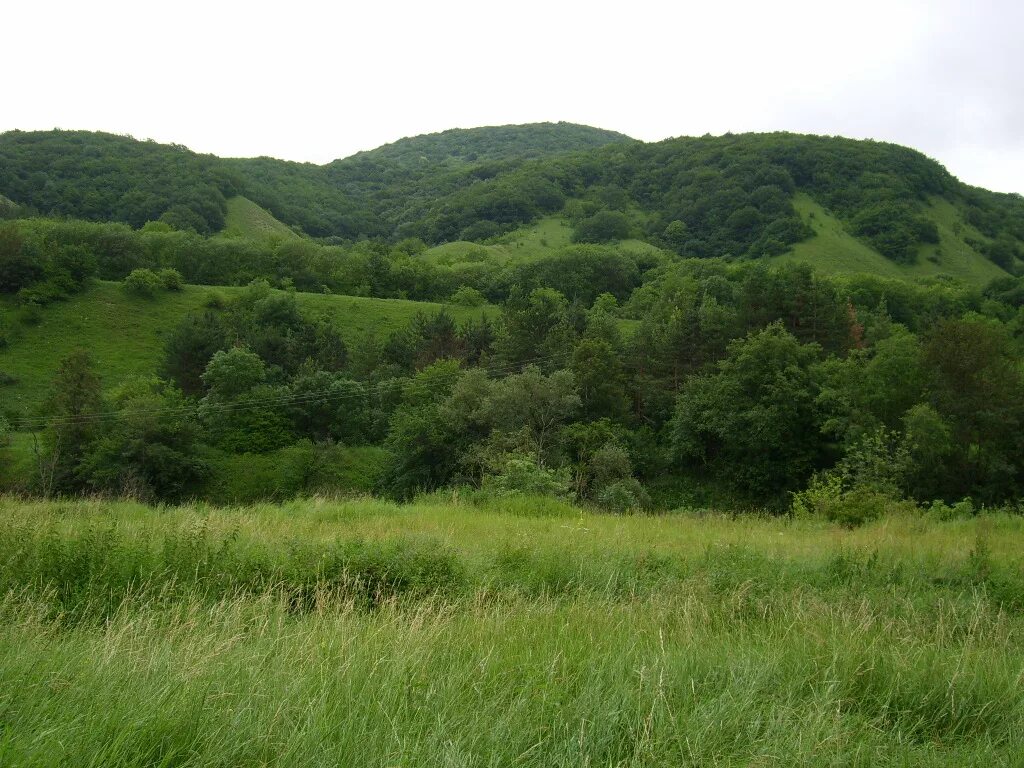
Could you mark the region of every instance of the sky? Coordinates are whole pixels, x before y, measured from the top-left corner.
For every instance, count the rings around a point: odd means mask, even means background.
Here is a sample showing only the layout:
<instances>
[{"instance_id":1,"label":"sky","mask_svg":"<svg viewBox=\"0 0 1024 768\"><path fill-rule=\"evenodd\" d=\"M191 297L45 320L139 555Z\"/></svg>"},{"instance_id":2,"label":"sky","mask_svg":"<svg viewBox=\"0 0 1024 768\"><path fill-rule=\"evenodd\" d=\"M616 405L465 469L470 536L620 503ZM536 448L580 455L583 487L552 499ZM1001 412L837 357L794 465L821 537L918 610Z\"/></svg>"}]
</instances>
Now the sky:
<instances>
[{"instance_id":1,"label":"sky","mask_svg":"<svg viewBox=\"0 0 1024 768\"><path fill-rule=\"evenodd\" d=\"M322 163L408 136L451 128L562 120L612 129L649 142L674 136L781 130L891 141L913 147L938 160L964 182L1000 191L1024 192L1024 4L1011 0L908 0L713 2L536 2L391 2L225 1L35 2L6 5L0 130L89 129L176 143L221 156L266 156Z\"/></svg>"}]
</instances>

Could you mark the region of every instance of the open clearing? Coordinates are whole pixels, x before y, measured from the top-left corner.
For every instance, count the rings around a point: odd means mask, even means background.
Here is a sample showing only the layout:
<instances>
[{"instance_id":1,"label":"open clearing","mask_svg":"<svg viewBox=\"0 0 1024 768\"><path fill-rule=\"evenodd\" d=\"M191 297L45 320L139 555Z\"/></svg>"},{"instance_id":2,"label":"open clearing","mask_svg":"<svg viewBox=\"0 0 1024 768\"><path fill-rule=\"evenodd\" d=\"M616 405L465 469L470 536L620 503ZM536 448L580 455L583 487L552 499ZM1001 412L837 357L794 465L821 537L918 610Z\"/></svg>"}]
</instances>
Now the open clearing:
<instances>
[{"instance_id":1,"label":"open clearing","mask_svg":"<svg viewBox=\"0 0 1024 768\"><path fill-rule=\"evenodd\" d=\"M378 501L309 501L231 509L196 506L154 509L123 502L30 503L0 499L0 764L41 765L677 766L682 765L1017 765L1024 748L1024 561L1024 518L999 514L943 523L919 516L885 520L851 531L818 522L691 516L601 517L550 501L518 499L477 506L437 497L402 507Z\"/></svg>"}]
</instances>

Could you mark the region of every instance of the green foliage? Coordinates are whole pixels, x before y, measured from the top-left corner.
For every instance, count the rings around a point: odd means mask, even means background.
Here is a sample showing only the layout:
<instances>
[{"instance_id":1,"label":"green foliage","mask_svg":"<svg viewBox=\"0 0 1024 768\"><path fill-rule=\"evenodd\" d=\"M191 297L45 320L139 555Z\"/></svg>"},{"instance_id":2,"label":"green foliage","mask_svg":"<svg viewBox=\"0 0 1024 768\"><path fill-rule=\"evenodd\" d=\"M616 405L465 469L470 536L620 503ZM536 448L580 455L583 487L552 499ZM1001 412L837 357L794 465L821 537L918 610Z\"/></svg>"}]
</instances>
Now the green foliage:
<instances>
[{"instance_id":1,"label":"green foliage","mask_svg":"<svg viewBox=\"0 0 1024 768\"><path fill-rule=\"evenodd\" d=\"M488 419L495 428L510 433L523 428L536 464L540 467L555 449L552 443L560 427L568 422L578 409L581 403L572 374L564 370L556 371L549 376L543 375L537 366L529 365L521 373L498 380L493 386L489 403L485 407Z\"/></svg>"},{"instance_id":2,"label":"green foliage","mask_svg":"<svg viewBox=\"0 0 1024 768\"><path fill-rule=\"evenodd\" d=\"M477 307L486 303L486 297L478 290L472 287L463 285L449 297L449 303L470 307Z\"/></svg>"},{"instance_id":3,"label":"green foliage","mask_svg":"<svg viewBox=\"0 0 1024 768\"><path fill-rule=\"evenodd\" d=\"M43 450L38 457L36 472L36 482L41 493L46 496L56 493L67 493L82 489L81 464L99 433L104 405L102 398L100 379L95 370L93 360L87 351L78 349L61 361L52 384L45 410L48 419L43 436Z\"/></svg>"},{"instance_id":4,"label":"green foliage","mask_svg":"<svg viewBox=\"0 0 1024 768\"><path fill-rule=\"evenodd\" d=\"M119 220L139 228L148 221L162 218L180 228L191 227L202 233L217 231L224 225L225 195L234 189L234 181L222 162L210 156L197 155L178 145L162 145L109 134L56 130L48 132L11 131L0 136L0 189L13 200L30 206L43 213L93 220Z\"/></svg>"},{"instance_id":5,"label":"green foliage","mask_svg":"<svg viewBox=\"0 0 1024 768\"><path fill-rule=\"evenodd\" d=\"M811 369L821 352L817 345L802 345L778 323L730 344L728 356L718 364L716 372L691 378L685 383L678 397L672 429L672 450L679 461L704 468L744 493L765 497L798 487L810 473L817 459L817 427L813 405L817 385Z\"/></svg>"},{"instance_id":6,"label":"green foliage","mask_svg":"<svg viewBox=\"0 0 1024 768\"><path fill-rule=\"evenodd\" d=\"M610 483L599 490L596 495L595 500L598 505L607 510L620 513L645 511L650 505L650 497L640 482L635 478L630 477Z\"/></svg>"},{"instance_id":7,"label":"green foliage","mask_svg":"<svg viewBox=\"0 0 1024 768\"><path fill-rule=\"evenodd\" d=\"M851 528L857 527L886 516L912 515L918 511L913 503L896 501L888 494L866 487L855 487L843 491L843 479L837 475L831 474L823 477L814 477L806 490L794 494L792 510L797 517L815 516Z\"/></svg>"},{"instance_id":8,"label":"green foliage","mask_svg":"<svg viewBox=\"0 0 1024 768\"><path fill-rule=\"evenodd\" d=\"M550 288L537 288L527 295L516 289L506 303L494 345L497 362L504 365L512 365L542 358L540 365L547 369L554 368L568 359L574 333L568 313L568 303L562 294Z\"/></svg>"},{"instance_id":9,"label":"green foliage","mask_svg":"<svg viewBox=\"0 0 1024 768\"><path fill-rule=\"evenodd\" d=\"M170 268L166 268L159 271L158 276L162 288L169 291L178 291L182 290L184 283L181 273L174 269Z\"/></svg>"},{"instance_id":10,"label":"green foliage","mask_svg":"<svg viewBox=\"0 0 1024 768\"><path fill-rule=\"evenodd\" d=\"M497 461L493 472L484 476L482 487L484 493L500 498L511 496L551 497L569 499L572 495L569 475L566 470L556 470L538 464L533 456L506 454Z\"/></svg>"},{"instance_id":11,"label":"green foliage","mask_svg":"<svg viewBox=\"0 0 1024 768\"><path fill-rule=\"evenodd\" d=\"M164 357L160 370L161 374L171 379L188 395L196 395L203 392L202 376L214 354L221 350L228 344L228 330L218 313L208 310L201 314L187 314L173 329L165 344Z\"/></svg>"},{"instance_id":12,"label":"green foliage","mask_svg":"<svg viewBox=\"0 0 1024 768\"><path fill-rule=\"evenodd\" d=\"M83 458L78 471L90 488L117 495L144 500L175 500L194 493L206 470L205 464L195 455L198 430L193 413L181 393L154 380L124 384L109 402L118 414L102 431Z\"/></svg>"},{"instance_id":13,"label":"green foliage","mask_svg":"<svg viewBox=\"0 0 1024 768\"><path fill-rule=\"evenodd\" d=\"M794 193L804 194L837 215L865 244L898 263L914 263L921 247L939 243L944 236L928 206L929 197L943 197L956 207L965 223L991 242L976 241L991 261L1011 269L1021 252L1023 207L1019 199L962 186L937 163L909 149L883 143L777 133L672 139L654 144L628 141L624 136L581 126L550 124L459 130L408 139L320 167L268 159L226 160L193 154L186 149L102 134L11 132L0 137L0 192L39 211L94 220L120 220L139 227L158 218L178 232L152 232L153 237L217 232L225 222L226 200L244 192L247 210L228 223L233 239L294 241L290 226L314 235L352 242L361 237L418 238L429 243L493 238L567 206L580 241L602 242L628 236L636 219L645 237L681 256L777 256L814 234L792 205Z\"/></svg>"},{"instance_id":14,"label":"green foliage","mask_svg":"<svg viewBox=\"0 0 1024 768\"><path fill-rule=\"evenodd\" d=\"M221 401L229 401L248 392L257 385L265 382L267 377L266 365L259 356L247 349L239 347L216 352L209 361L201 378L211 397Z\"/></svg>"},{"instance_id":15,"label":"green foliage","mask_svg":"<svg viewBox=\"0 0 1024 768\"><path fill-rule=\"evenodd\" d=\"M629 219L623 212L608 210L602 210L581 220L575 225L573 237L575 242L586 243L603 243L627 238L630 234L631 227Z\"/></svg>"},{"instance_id":16,"label":"green foliage","mask_svg":"<svg viewBox=\"0 0 1024 768\"><path fill-rule=\"evenodd\" d=\"M125 290L132 294L146 298L153 298L155 294L159 289L164 287L164 281L160 275L149 269L145 268L134 269L125 279L123 283Z\"/></svg>"}]
</instances>

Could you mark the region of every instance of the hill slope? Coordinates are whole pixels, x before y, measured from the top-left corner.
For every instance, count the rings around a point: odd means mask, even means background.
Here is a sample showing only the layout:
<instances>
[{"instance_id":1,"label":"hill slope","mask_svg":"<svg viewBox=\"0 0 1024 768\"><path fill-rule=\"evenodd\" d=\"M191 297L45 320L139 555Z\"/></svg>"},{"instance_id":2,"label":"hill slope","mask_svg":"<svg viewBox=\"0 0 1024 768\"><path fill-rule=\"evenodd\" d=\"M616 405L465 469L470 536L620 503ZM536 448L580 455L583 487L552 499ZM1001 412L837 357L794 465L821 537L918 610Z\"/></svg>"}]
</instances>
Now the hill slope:
<instances>
[{"instance_id":1,"label":"hill slope","mask_svg":"<svg viewBox=\"0 0 1024 768\"><path fill-rule=\"evenodd\" d=\"M37 325L23 326L0 357L0 370L16 382L0 387L5 411L27 416L42 403L61 360L77 348L88 348L104 378L104 387L114 387L129 377L154 375L163 356L165 339L188 312L199 312L214 293L229 299L244 289L228 287L208 288L188 285L179 293L162 293L156 301L129 295L116 283L98 281L85 292L47 307ZM419 312L430 313L446 309L458 322L479 318L482 312L493 315L494 309L488 306L472 308L401 300L301 293L296 294L302 311L311 318L328 318L350 347L372 333L382 339L392 332L406 327Z\"/></svg>"},{"instance_id":2,"label":"hill slope","mask_svg":"<svg viewBox=\"0 0 1024 768\"><path fill-rule=\"evenodd\" d=\"M831 270L852 268L909 275L952 274L974 281L1020 269L1024 248L1024 198L964 186L938 163L913 150L886 143L779 133L672 139L648 145L611 132L561 123L457 130L406 139L323 166L262 158L225 160L129 138L80 132L12 133L0 135L0 193L39 212L140 223L158 218L203 232L222 229L230 198L240 193L284 224L317 237L398 239L415 236L435 245L458 240L485 241L557 213L568 217L578 239L596 242L637 238L685 257L763 258L789 254ZM820 210L827 232L809 225L810 210Z\"/></svg>"},{"instance_id":3,"label":"hill slope","mask_svg":"<svg viewBox=\"0 0 1024 768\"><path fill-rule=\"evenodd\" d=\"M286 239L295 239L299 237L293 230L273 216L270 212L242 196L238 195L227 200L227 208L223 233L228 236L255 239L267 239L275 237Z\"/></svg>"}]
</instances>

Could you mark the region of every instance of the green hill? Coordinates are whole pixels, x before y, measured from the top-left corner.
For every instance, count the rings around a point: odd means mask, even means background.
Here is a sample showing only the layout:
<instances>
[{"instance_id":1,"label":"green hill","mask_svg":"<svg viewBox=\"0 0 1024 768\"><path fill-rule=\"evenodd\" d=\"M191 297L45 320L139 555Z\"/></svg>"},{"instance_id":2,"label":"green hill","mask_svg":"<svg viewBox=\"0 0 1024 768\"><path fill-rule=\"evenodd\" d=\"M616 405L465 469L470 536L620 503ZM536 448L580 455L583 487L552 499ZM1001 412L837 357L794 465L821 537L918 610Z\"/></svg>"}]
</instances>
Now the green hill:
<instances>
[{"instance_id":1,"label":"green hill","mask_svg":"<svg viewBox=\"0 0 1024 768\"><path fill-rule=\"evenodd\" d=\"M357 153L349 158L332 162L329 167L338 172L367 163L389 162L402 167L422 167L427 165L462 162L469 163L492 161L532 159L558 154L600 147L608 144L634 141L629 137L620 133L582 125L560 122L499 126L465 129L450 129L442 132L404 138L369 151Z\"/></svg>"},{"instance_id":2,"label":"green hill","mask_svg":"<svg viewBox=\"0 0 1024 768\"><path fill-rule=\"evenodd\" d=\"M165 338L187 313L201 310L214 294L229 298L238 294L243 288L187 286L180 292L164 292L155 301L128 294L116 283L98 281L85 292L46 308L36 325L21 324L8 347L0 351L0 370L16 382L0 387L5 411L28 414L43 401L60 361L77 348L88 348L103 376L104 387L110 388L132 376L154 374L163 355ZM456 320L478 319L483 311L491 314L496 310L488 306L473 308L401 300L298 293L299 306L309 318L329 318L350 347L371 333L381 338L404 327L420 312L430 313L446 309ZM11 300L0 300L0 309L13 304Z\"/></svg>"},{"instance_id":3,"label":"green hill","mask_svg":"<svg viewBox=\"0 0 1024 768\"><path fill-rule=\"evenodd\" d=\"M685 137L649 144L596 128L560 123L456 130L405 139L322 166L270 159L223 159L195 154L184 148L105 134L62 131L0 134L0 193L29 211L95 220L124 221L136 227L155 219L204 233L226 230L247 235L296 228L310 236L341 243L376 237L392 242L415 236L436 247L462 240L486 245L520 248L517 232L558 215L567 218L578 241L639 240L686 258L787 258L814 263L827 271L869 271L906 277L948 274L976 283L1024 268L1024 197L985 191L962 184L935 161L911 149L886 143L783 133Z\"/></svg>"}]
</instances>

